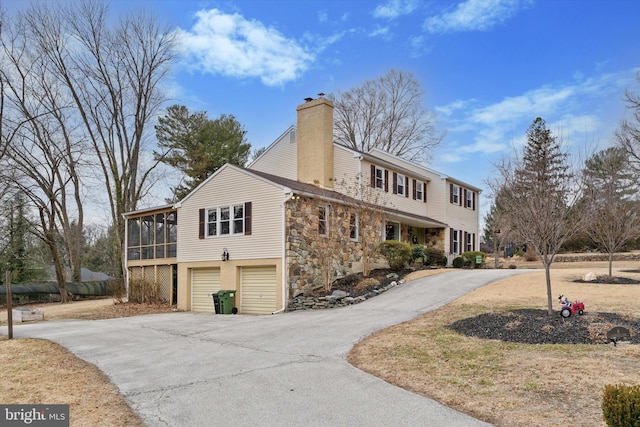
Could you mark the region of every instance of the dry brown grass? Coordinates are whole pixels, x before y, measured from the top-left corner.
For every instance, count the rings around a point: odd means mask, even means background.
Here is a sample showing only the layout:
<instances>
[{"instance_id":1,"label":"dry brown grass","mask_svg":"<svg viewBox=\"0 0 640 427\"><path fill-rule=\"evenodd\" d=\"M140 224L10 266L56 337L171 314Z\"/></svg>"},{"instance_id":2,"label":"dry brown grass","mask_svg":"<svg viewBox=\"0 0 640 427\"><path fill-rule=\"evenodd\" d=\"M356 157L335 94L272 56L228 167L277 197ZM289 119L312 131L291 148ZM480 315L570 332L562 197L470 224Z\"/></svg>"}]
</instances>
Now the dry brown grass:
<instances>
[{"instance_id":1,"label":"dry brown grass","mask_svg":"<svg viewBox=\"0 0 640 427\"><path fill-rule=\"evenodd\" d=\"M604 385L617 383L640 384L640 345L528 345L476 339L459 335L444 327L455 320L502 308L546 308L546 291L543 272L535 272L501 281L477 290L441 309L375 334L356 346L349 357L351 363L396 385L437 400L447 405L499 426L602 426L600 403ZM109 380L94 366L80 360L60 346L43 340L19 339L0 342L0 403L70 403L72 426L139 426L144 425ZM601 285L572 283L590 270L602 275L606 270L606 263L554 264L553 289L555 294L564 293L571 299L583 299L587 305L586 309L640 315L640 285ZM110 299L44 307L45 319L68 318L106 318L169 310L150 306L116 306ZM638 268L637 263L615 263L616 268ZM435 270L415 273L412 278L451 270ZM640 279L640 273L622 273L618 271L616 275ZM536 263L520 263L520 267L540 268ZM6 322L6 313L0 313L0 321Z\"/></svg>"},{"instance_id":2,"label":"dry brown grass","mask_svg":"<svg viewBox=\"0 0 640 427\"><path fill-rule=\"evenodd\" d=\"M401 387L432 398L452 407L498 426L603 426L601 406L602 392L606 384L640 384L640 346L627 344L609 345L530 345L478 339L459 335L445 327L454 321L499 309L547 307L546 288L543 272L536 272L503 280L477 290L434 312L374 334L356 346L349 357L349 361L358 367ZM606 265L590 264L562 264L552 271L552 288L555 294L564 293L571 299L585 300L586 310L640 315L640 285L604 285L573 283L588 271L604 275ZM640 279L640 273L618 272L614 275ZM638 268L636 264L627 264L625 268ZM615 263L614 267L623 267L623 263Z\"/></svg>"},{"instance_id":3,"label":"dry brown grass","mask_svg":"<svg viewBox=\"0 0 640 427\"><path fill-rule=\"evenodd\" d=\"M127 426L136 427L145 425L110 381L98 368L78 358L64 348L50 341L35 339L18 339L8 340L0 335L0 401L4 404L70 404L70 425L76 427L118 427ZM62 304L39 304L30 306L44 311L46 320L68 318L99 319L121 317L169 311L169 306L126 304L115 304L111 298ZM0 312L0 324L6 325L7 313L5 309ZM14 328L21 327L17 323Z\"/></svg>"},{"instance_id":4,"label":"dry brown grass","mask_svg":"<svg viewBox=\"0 0 640 427\"><path fill-rule=\"evenodd\" d=\"M101 371L94 366L79 359L62 347L50 341L35 339L0 340L0 378L0 401L4 404L70 404L70 425L79 427L112 426L129 426L136 427L145 425L139 417L128 405L117 389Z\"/></svg>"}]
</instances>

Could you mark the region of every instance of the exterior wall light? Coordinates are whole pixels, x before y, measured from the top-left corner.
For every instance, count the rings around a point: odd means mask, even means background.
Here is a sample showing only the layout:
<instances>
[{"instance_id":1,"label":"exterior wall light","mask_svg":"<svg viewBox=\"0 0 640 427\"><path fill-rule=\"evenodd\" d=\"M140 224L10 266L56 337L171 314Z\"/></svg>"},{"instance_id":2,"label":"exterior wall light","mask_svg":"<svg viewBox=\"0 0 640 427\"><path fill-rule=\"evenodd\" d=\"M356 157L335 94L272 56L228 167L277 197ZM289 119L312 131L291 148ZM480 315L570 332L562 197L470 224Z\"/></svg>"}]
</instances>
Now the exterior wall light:
<instances>
[{"instance_id":1,"label":"exterior wall light","mask_svg":"<svg viewBox=\"0 0 640 427\"><path fill-rule=\"evenodd\" d=\"M221 260L224 261L228 261L229 259L229 253L227 249L225 248L224 248L221 256Z\"/></svg>"}]
</instances>

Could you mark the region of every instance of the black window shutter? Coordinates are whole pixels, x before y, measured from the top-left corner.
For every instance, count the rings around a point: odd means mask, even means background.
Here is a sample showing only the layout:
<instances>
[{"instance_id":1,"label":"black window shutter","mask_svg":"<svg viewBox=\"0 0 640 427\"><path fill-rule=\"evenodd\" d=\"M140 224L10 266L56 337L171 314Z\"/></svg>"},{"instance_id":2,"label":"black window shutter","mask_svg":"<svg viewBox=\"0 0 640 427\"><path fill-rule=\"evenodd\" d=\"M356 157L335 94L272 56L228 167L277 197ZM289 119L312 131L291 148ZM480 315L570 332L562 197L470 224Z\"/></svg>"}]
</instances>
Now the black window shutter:
<instances>
[{"instance_id":1,"label":"black window shutter","mask_svg":"<svg viewBox=\"0 0 640 427\"><path fill-rule=\"evenodd\" d=\"M450 184L450 203L454 204L454 188L453 184Z\"/></svg>"},{"instance_id":2,"label":"black window shutter","mask_svg":"<svg viewBox=\"0 0 640 427\"><path fill-rule=\"evenodd\" d=\"M384 187L385 192L388 192L388 187L389 175L388 170L385 169L384 174L385 180Z\"/></svg>"},{"instance_id":3,"label":"black window shutter","mask_svg":"<svg viewBox=\"0 0 640 427\"><path fill-rule=\"evenodd\" d=\"M423 185L423 202L427 203L427 182L424 182Z\"/></svg>"},{"instance_id":4,"label":"black window shutter","mask_svg":"<svg viewBox=\"0 0 640 427\"><path fill-rule=\"evenodd\" d=\"M405 197L407 197L408 199L409 193L409 178L407 177L405 177Z\"/></svg>"},{"instance_id":5,"label":"black window shutter","mask_svg":"<svg viewBox=\"0 0 640 427\"><path fill-rule=\"evenodd\" d=\"M476 192L472 193L472 198L473 205L472 207L474 211L476 208L476 193L474 193Z\"/></svg>"},{"instance_id":6,"label":"black window shutter","mask_svg":"<svg viewBox=\"0 0 640 427\"><path fill-rule=\"evenodd\" d=\"M453 254L454 246L454 230L452 229L450 229L450 254Z\"/></svg>"},{"instance_id":7,"label":"black window shutter","mask_svg":"<svg viewBox=\"0 0 640 427\"><path fill-rule=\"evenodd\" d=\"M371 167L371 187L374 188L375 188L376 184L376 170L375 165L372 164Z\"/></svg>"},{"instance_id":8,"label":"black window shutter","mask_svg":"<svg viewBox=\"0 0 640 427\"><path fill-rule=\"evenodd\" d=\"M397 173L394 172L393 175L393 194L397 194Z\"/></svg>"},{"instance_id":9,"label":"black window shutter","mask_svg":"<svg viewBox=\"0 0 640 427\"><path fill-rule=\"evenodd\" d=\"M205 209L199 209L199 239L204 239L205 237Z\"/></svg>"},{"instance_id":10,"label":"black window shutter","mask_svg":"<svg viewBox=\"0 0 640 427\"><path fill-rule=\"evenodd\" d=\"M416 200L416 186L417 184L415 179L413 179L413 200Z\"/></svg>"},{"instance_id":11,"label":"black window shutter","mask_svg":"<svg viewBox=\"0 0 640 427\"><path fill-rule=\"evenodd\" d=\"M247 235L251 235L252 233L252 202L246 202L244 205L244 234Z\"/></svg>"}]
</instances>

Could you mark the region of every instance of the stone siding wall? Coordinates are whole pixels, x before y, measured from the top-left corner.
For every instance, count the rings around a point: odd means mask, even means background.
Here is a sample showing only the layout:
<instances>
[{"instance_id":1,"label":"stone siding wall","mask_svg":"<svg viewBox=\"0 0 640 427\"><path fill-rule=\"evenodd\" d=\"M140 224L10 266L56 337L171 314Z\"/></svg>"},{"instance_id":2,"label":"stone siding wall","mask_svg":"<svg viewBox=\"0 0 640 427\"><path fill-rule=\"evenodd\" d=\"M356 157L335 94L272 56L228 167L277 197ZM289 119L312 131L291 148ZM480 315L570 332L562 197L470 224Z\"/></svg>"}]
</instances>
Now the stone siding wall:
<instances>
[{"instance_id":1,"label":"stone siding wall","mask_svg":"<svg viewBox=\"0 0 640 427\"><path fill-rule=\"evenodd\" d=\"M321 200L301 196L288 201L286 208L286 251L288 270L289 298L294 298L304 292L306 288L314 289L323 286L326 282L324 271L330 270L333 279L357 272L353 266L360 266L362 261L362 239L355 241L349 238L349 221L351 210L346 206L335 204L330 204ZM359 227L361 233L374 233L377 229L377 235L368 234L365 240L368 244L369 252L375 254L380 240L381 224L367 224L367 227ZM318 209L321 205L328 208L327 236L319 235L318 230ZM360 218L360 224L368 220L365 218ZM374 262L379 261L376 257Z\"/></svg>"}]
</instances>

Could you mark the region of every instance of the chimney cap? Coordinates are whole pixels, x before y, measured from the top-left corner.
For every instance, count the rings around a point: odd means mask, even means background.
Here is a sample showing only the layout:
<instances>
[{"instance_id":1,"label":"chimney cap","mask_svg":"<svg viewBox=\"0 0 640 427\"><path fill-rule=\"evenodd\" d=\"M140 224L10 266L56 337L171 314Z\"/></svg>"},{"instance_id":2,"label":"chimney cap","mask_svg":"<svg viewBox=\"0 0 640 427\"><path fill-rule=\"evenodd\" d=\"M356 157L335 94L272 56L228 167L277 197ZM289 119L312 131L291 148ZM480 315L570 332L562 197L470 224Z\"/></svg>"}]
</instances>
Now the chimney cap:
<instances>
[{"instance_id":1,"label":"chimney cap","mask_svg":"<svg viewBox=\"0 0 640 427\"><path fill-rule=\"evenodd\" d=\"M322 97L326 94L322 92L318 93L319 98L320 97Z\"/></svg>"},{"instance_id":2,"label":"chimney cap","mask_svg":"<svg viewBox=\"0 0 640 427\"><path fill-rule=\"evenodd\" d=\"M305 98L304 99L305 102L309 102L313 100L313 98L309 97Z\"/></svg>"}]
</instances>

